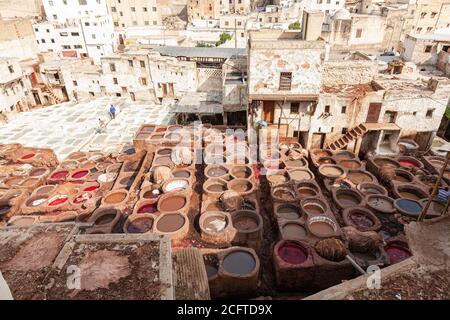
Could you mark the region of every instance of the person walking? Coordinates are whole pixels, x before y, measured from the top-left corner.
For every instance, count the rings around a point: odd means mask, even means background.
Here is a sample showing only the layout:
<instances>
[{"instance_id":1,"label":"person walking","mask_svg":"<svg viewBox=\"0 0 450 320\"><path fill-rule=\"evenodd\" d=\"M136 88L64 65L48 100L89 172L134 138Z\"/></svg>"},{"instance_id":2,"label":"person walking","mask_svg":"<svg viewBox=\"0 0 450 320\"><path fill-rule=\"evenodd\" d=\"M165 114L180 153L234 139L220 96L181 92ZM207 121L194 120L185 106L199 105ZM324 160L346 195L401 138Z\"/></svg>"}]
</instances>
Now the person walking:
<instances>
[{"instance_id":1,"label":"person walking","mask_svg":"<svg viewBox=\"0 0 450 320\"><path fill-rule=\"evenodd\" d=\"M116 110L114 106L112 105L114 104L110 104L109 111L109 115L110 113L111 120L115 119Z\"/></svg>"}]
</instances>

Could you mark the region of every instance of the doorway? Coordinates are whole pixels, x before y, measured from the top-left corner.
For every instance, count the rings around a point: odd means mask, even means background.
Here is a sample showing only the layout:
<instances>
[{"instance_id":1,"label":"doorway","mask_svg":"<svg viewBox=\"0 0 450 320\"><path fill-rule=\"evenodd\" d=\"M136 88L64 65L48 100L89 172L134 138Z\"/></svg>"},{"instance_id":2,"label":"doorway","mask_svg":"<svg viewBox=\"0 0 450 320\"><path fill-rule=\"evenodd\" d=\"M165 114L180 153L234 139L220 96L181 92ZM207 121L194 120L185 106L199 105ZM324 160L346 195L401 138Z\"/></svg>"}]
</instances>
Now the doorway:
<instances>
[{"instance_id":1,"label":"doorway","mask_svg":"<svg viewBox=\"0 0 450 320\"><path fill-rule=\"evenodd\" d=\"M275 105L274 101L263 101L263 110L262 119L270 124L273 124L274 120L274 117Z\"/></svg>"},{"instance_id":2,"label":"doorway","mask_svg":"<svg viewBox=\"0 0 450 320\"><path fill-rule=\"evenodd\" d=\"M311 147L309 148L323 149L325 140L325 133L313 133L311 141Z\"/></svg>"},{"instance_id":3,"label":"doorway","mask_svg":"<svg viewBox=\"0 0 450 320\"><path fill-rule=\"evenodd\" d=\"M369 106L368 115L367 113L366 123L377 123L378 121L381 110L382 103L370 103Z\"/></svg>"}]
</instances>

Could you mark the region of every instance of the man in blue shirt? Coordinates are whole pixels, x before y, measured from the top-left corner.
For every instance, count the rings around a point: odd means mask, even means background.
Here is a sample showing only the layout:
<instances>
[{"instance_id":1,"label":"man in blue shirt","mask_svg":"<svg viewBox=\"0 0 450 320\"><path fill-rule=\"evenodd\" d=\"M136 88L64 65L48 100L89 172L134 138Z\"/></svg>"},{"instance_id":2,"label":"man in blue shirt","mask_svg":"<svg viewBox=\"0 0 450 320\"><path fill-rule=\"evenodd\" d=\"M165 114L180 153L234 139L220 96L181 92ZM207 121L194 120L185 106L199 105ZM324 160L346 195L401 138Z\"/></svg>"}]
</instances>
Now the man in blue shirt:
<instances>
[{"instance_id":1,"label":"man in blue shirt","mask_svg":"<svg viewBox=\"0 0 450 320\"><path fill-rule=\"evenodd\" d=\"M114 119L115 119L115 115L116 111L115 107L111 104L110 105L109 111L111 119L111 120Z\"/></svg>"}]
</instances>

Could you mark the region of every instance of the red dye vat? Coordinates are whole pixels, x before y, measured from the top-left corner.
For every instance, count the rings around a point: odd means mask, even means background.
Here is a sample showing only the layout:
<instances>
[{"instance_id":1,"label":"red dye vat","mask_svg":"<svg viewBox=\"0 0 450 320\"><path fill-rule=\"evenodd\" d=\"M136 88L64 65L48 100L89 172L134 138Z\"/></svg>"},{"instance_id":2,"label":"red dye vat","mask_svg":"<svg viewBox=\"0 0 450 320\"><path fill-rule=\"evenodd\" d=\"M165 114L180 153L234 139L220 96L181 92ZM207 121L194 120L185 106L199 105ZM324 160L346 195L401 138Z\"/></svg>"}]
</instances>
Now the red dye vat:
<instances>
[{"instance_id":1,"label":"red dye vat","mask_svg":"<svg viewBox=\"0 0 450 320\"><path fill-rule=\"evenodd\" d=\"M385 251L389 257L392 264L394 264L402 261L412 256L412 253L405 247L401 245L397 244L389 244L385 247Z\"/></svg>"},{"instance_id":2,"label":"red dye vat","mask_svg":"<svg viewBox=\"0 0 450 320\"><path fill-rule=\"evenodd\" d=\"M73 174L72 173L72 178L77 179L79 179L86 176L89 172L90 171L84 170L76 172Z\"/></svg>"},{"instance_id":3,"label":"red dye vat","mask_svg":"<svg viewBox=\"0 0 450 320\"><path fill-rule=\"evenodd\" d=\"M291 264L297 265L301 264L307 260L308 254L306 250L302 247L294 243L286 243L279 247L278 254L281 258L284 261Z\"/></svg>"},{"instance_id":4,"label":"red dye vat","mask_svg":"<svg viewBox=\"0 0 450 320\"><path fill-rule=\"evenodd\" d=\"M54 179L65 179L69 174L69 172L67 171L59 171L52 174L51 178Z\"/></svg>"},{"instance_id":5,"label":"red dye vat","mask_svg":"<svg viewBox=\"0 0 450 320\"><path fill-rule=\"evenodd\" d=\"M147 204L142 206L138 209L137 213L153 213L157 211L156 204Z\"/></svg>"},{"instance_id":6,"label":"red dye vat","mask_svg":"<svg viewBox=\"0 0 450 320\"><path fill-rule=\"evenodd\" d=\"M29 159L35 156L35 154L33 153L29 153L31 154L27 154L21 157L21 159Z\"/></svg>"},{"instance_id":7,"label":"red dye vat","mask_svg":"<svg viewBox=\"0 0 450 320\"><path fill-rule=\"evenodd\" d=\"M407 160L399 160L400 165L407 167L418 167L417 163L413 162L415 161Z\"/></svg>"},{"instance_id":8,"label":"red dye vat","mask_svg":"<svg viewBox=\"0 0 450 320\"><path fill-rule=\"evenodd\" d=\"M74 198L73 202L77 204L79 204L83 203L87 201L91 198L92 198L92 194L91 194L87 192L80 194Z\"/></svg>"},{"instance_id":9,"label":"red dye vat","mask_svg":"<svg viewBox=\"0 0 450 320\"><path fill-rule=\"evenodd\" d=\"M98 186L88 186L90 187L86 187L83 191L93 191L98 189L100 187Z\"/></svg>"},{"instance_id":10,"label":"red dye vat","mask_svg":"<svg viewBox=\"0 0 450 320\"><path fill-rule=\"evenodd\" d=\"M54 206L59 205L66 202L69 199L66 197L62 198L58 198L54 200L47 205L51 206Z\"/></svg>"}]
</instances>

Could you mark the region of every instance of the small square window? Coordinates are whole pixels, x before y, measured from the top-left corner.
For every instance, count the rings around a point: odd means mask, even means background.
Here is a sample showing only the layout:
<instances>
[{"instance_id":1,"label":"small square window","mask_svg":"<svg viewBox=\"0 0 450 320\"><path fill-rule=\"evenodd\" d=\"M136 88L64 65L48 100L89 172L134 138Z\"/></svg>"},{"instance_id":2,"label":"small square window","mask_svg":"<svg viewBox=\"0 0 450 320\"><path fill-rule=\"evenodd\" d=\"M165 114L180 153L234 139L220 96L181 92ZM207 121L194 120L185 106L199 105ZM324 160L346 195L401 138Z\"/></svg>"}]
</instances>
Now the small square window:
<instances>
[{"instance_id":1,"label":"small square window","mask_svg":"<svg viewBox=\"0 0 450 320\"><path fill-rule=\"evenodd\" d=\"M73 83L74 86L77 86L77 84L78 86L77 81L74 80Z\"/></svg>"},{"instance_id":2,"label":"small square window","mask_svg":"<svg viewBox=\"0 0 450 320\"><path fill-rule=\"evenodd\" d=\"M347 109L347 107L346 106L342 106L341 109L341 113L344 114L346 113Z\"/></svg>"},{"instance_id":3,"label":"small square window","mask_svg":"<svg viewBox=\"0 0 450 320\"><path fill-rule=\"evenodd\" d=\"M117 78L113 78L113 84L116 84L117 86L118 82Z\"/></svg>"},{"instance_id":4,"label":"small square window","mask_svg":"<svg viewBox=\"0 0 450 320\"><path fill-rule=\"evenodd\" d=\"M325 114L326 113L330 113L330 105L326 105L324 109Z\"/></svg>"},{"instance_id":5,"label":"small square window","mask_svg":"<svg viewBox=\"0 0 450 320\"><path fill-rule=\"evenodd\" d=\"M434 110L435 109L428 109L426 113L426 118L432 118Z\"/></svg>"},{"instance_id":6,"label":"small square window","mask_svg":"<svg viewBox=\"0 0 450 320\"><path fill-rule=\"evenodd\" d=\"M281 72L280 75L279 90L291 90L292 73L290 72Z\"/></svg>"},{"instance_id":7,"label":"small square window","mask_svg":"<svg viewBox=\"0 0 450 320\"><path fill-rule=\"evenodd\" d=\"M140 66L143 68L145 68L145 61L140 61Z\"/></svg>"},{"instance_id":8,"label":"small square window","mask_svg":"<svg viewBox=\"0 0 450 320\"><path fill-rule=\"evenodd\" d=\"M128 65L131 67L133 67L133 61L132 60L128 60Z\"/></svg>"},{"instance_id":9,"label":"small square window","mask_svg":"<svg viewBox=\"0 0 450 320\"><path fill-rule=\"evenodd\" d=\"M290 113L293 114L298 114L299 112L299 103L297 102L292 102L290 106Z\"/></svg>"},{"instance_id":10,"label":"small square window","mask_svg":"<svg viewBox=\"0 0 450 320\"><path fill-rule=\"evenodd\" d=\"M427 45L425 48L425 53L430 53L432 49L432 46L431 45Z\"/></svg>"}]
</instances>

